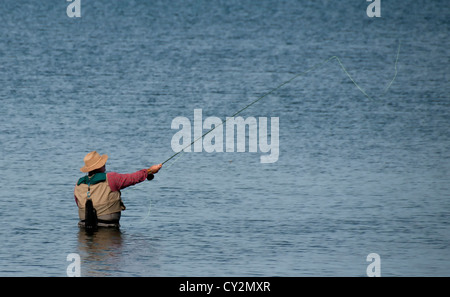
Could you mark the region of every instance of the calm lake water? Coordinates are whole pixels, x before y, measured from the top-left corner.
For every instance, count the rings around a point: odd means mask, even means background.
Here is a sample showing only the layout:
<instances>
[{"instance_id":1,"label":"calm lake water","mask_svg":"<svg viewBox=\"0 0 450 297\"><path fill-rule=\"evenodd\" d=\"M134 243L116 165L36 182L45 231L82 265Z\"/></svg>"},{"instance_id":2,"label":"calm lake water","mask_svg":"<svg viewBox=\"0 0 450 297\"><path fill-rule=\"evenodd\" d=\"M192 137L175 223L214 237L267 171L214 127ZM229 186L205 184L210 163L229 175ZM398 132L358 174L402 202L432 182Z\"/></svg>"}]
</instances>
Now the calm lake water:
<instances>
[{"instance_id":1,"label":"calm lake water","mask_svg":"<svg viewBox=\"0 0 450 297\"><path fill-rule=\"evenodd\" d=\"M67 1L2 0L0 12L0 276L65 276L70 252L81 255L81 276L366 276L367 254L376 253L381 257L381 276L450 276L450 190L449 1L381 1L381 19L366 16L367 1L116 1L98 0L81 2L81 18L69 18L66 13ZM174 154L170 143L176 131L170 125L176 117L194 118L194 109L202 109L204 118L214 116L223 120L266 92L331 56L338 56L353 79L372 99L366 97L350 80L335 59L280 88L240 114L244 118L279 117L279 161L268 164L260 163L261 152L192 152L167 162L155 179L121 191L127 210L122 213L121 231L103 230L92 236L79 229L73 190L85 154L92 150L109 155L107 170L128 173L162 162Z\"/></svg>"}]
</instances>

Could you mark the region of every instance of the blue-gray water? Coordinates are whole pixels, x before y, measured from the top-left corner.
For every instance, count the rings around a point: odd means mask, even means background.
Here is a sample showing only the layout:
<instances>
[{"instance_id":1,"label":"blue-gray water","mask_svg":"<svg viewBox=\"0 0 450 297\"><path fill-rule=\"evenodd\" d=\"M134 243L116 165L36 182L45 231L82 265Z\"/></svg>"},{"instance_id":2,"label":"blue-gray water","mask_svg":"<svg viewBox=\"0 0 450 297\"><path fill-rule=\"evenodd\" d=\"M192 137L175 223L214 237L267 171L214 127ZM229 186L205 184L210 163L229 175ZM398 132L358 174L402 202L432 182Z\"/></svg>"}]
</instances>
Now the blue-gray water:
<instances>
[{"instance_id":1,"label":"blue-gray water","mask_svg":"<svg viewBox=\"0 0 450 297\"><path fill-rule=\"evenodd\" d=\"M381 1L381 18L368 18L366 1L137 1L81 1L81 19L66 16L67 1L3 0L0 5L0 276L65 276L70 252L81 255L81 276L366 276L367 254L378 253L381 259L381 276L450 276L450 194L449 1ZM173 154L171 121L180 115L193 120L194 109L202 109L204 117L214 116L224 119L271 89L331 56L338 56L354 80L372 97L372 101L359 91L334 60L297 79L242 112L241 117L280 117L280 160L271 164L260 164L261 153L186 153L173 164L169 161L154 180L122 190L127 210L123 212L120 232L102 231L91 237L78 229L73 187L79 176L85 154L92 150L109 155L107 170L128 173L164 161ZM401 45L395 76L395 62L399 41ZM394 78L387 94L383 91Z\"/></svg>"}]
</instances>

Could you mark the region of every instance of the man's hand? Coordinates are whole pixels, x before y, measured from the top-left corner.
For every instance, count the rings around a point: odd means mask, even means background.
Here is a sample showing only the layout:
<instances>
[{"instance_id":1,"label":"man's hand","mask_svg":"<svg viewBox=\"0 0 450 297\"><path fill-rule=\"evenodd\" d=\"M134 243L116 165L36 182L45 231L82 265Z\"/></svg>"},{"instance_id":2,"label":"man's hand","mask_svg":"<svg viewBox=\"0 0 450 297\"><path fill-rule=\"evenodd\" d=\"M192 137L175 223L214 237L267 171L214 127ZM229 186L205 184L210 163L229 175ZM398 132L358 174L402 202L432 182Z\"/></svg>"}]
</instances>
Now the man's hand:
<instances>
[{"instance_id":1,"label":"man's hand","mask_svg":"<svg viewBox=\"0 0 450 297\"><path fill-rule=\"evenodd\" d=\"M155 174L161 169L162 165L163 164L157 164L159 165L155 165L151 166L148 170L147 168L148 174Z\"/></svg>"}]
</instances>

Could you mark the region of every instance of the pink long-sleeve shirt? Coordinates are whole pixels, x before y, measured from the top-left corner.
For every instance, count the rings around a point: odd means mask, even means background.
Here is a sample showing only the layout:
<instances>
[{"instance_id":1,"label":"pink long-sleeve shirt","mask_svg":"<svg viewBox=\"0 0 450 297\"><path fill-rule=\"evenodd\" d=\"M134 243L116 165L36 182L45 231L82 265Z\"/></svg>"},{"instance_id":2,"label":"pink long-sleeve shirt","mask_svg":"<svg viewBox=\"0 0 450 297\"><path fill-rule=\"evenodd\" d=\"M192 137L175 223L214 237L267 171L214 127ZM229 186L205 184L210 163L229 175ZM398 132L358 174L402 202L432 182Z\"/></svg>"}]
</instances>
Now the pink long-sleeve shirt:
<instances>
[{"instance_id":1,"label":"pink long-sleeve shirt","mask_svg":"<svg viewBox=\"0 0 450 297\"><path fill-rule=\"evenodd\" d=\"M117 191L144 181L147 179L147 169L143 169L134 173L126 174L120 174L115 172L111 172L107 173L107 178L111 191Z\"/></svg>"}]
</instances>

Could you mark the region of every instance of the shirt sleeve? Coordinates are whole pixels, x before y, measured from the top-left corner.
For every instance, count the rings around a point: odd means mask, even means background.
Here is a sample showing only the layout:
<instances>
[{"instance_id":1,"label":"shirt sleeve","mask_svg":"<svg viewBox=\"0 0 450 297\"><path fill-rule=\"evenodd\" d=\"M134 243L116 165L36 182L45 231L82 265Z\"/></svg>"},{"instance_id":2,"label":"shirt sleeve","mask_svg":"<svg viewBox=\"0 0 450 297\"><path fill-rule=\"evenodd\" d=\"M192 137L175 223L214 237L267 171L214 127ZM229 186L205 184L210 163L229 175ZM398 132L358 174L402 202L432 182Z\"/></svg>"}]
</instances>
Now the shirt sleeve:
<instances>
[{"instance_id":1,"label":"shirt sleeve","mask_svg":"<svg viewBox=\"0 0 450 297\"><path fill-rule=\"evenodd\" d=\"M138 183L145 181L147 177L147 169L143 169L134 173L126 174L120 174L115 172L111 172L107 173L107 178L111 191L118 191L125 188Z\"/></svg>"}]
</instances>

